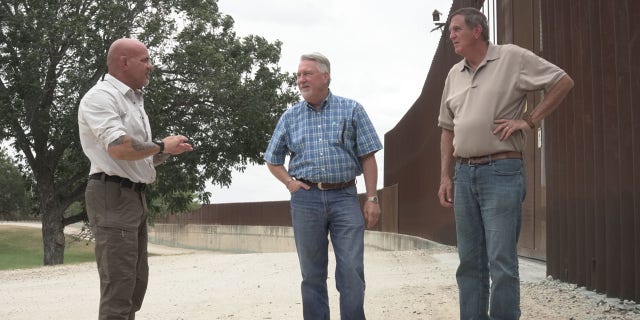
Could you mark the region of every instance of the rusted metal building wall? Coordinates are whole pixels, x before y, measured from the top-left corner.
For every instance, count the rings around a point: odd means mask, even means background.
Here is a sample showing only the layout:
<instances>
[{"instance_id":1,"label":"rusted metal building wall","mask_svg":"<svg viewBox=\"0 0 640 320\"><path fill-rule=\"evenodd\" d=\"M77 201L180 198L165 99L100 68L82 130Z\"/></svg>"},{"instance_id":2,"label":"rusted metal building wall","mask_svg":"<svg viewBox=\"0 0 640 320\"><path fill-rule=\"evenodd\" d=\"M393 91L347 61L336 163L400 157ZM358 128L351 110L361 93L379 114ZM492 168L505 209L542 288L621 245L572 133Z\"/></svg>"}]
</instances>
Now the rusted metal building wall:
<instances>
[{"instance_id":1,"label":"rusted metal building wall","mask_svg":"<svg viewBox=\"0 0 640 320\"><path fill-rule=\"evenodd\" d=\"M290 207L289 201L273 201L269 202L254 202L213 204L205 205L198 209L187 213L168 215L154 219L153 223L176 224L246 225L273 226L291 226ZM384 213L380 218L378 224L370 230L398 233L397 216L397 190L396 186L391 186L378 191L381 209ZM366 200L366 195L362 194L358 197L362 206Z\"/></svg>"},{"instance_id":2,"label":"rusted metal building wall","mask_svg":"<svg viewBox=\"0 0 640 320\"><path fill-rule=\"evenodd\" d=\"M526 144L523 156L525 167L527 196L523 204L521 233L518 243L518 251L519 255L542 260L546 260L546 207L544 165L544 150L545 145L542 133L543 128L539 127L527 136ZM540 6L538 0L496 0L497 14L493 17L496 21L496 44L504 44L511 43L530 50L538 55L542 55L541 49L540 26ZM527 98L527 106L535 106L543 98L539 92L529 94ZM557 65L558 61L551 61Z\"/></svg>"},{"instance_id":3,"label":"rusted metal building wall","mask_svg":"<svg viewBox=\"0 0 640 320\"><path fill-rule=\"evenodd\" d=\"M167 215L156 219L154 222L172 224L197 224L230 225L251 225L274 226L291 226L291 222L289 210L290 206L288 201L273 201L271 202L257 202L235 203L213 204L203 206L199 209L186 213L171 215Z\"/></svg>"},{"instance_id":4,"label":"rusted metal building wall","mask_svg":"<svg viewBox=\"0 0 640 320\"><path fill-rule=\"evenodd\" d=\"M640 110L632 108L640 99L640 7L639 1L604 1L498 0L498 43L514 43L527 48L565 69L576 82L575 88L559 110L547 119L542 127L528 139L526 158L528 193L523 212L523 228L519 248L520 254L547 260L549 275L621 298L640 300ZM398 125L385 136L385 185L398 185L398 224L400 233L416 235L443 243L455 244L455 225L450 211L441 208L435 198L439 176L439 130L435 126L444 78L451 65L459 60L444 38L440 44L420 97ZM537 105L542 95L530 95L529 106ZM481 1L462 4L479 7ZM462 2L455 1L453 7L457 8Z\"/></svg>"},{"instance_id":5,"label":"rusted metal building wall","mask_svg":"<svg viewBox=\"0 0 640 320\"><path fill-rule=\"evenodd\" d=\"M565 105L545 121L548 226L547 253L548 275L616 297L640 301L640 108L640 0L594 1L574 0L568 1L540 0L542 28L542 51L545 58L563 65L576 84Z\"/></svg>"},{"instance_id":6,"label":"rusted metal building wall","mask_svg":"<svg viewBox=\"0 0 640 320\"><path fill-rule=\"evenodd\" d=\"M394 128L385 134L384 186L398 185L398 233L413 235L448 244L455 244L455 223L452 210L441 207L437 199L440 177L440 130L437 126L440 102L446 77L451 67L462 59L454 52L447 33L443 32L420 96L410 109ZM454 0L451 11L459 8L472 6L478 8L482 7L483 1L468 1Z\"/></svg>"},{"instance_id":7,"label":"rusted metal building wall","mask_svg":"<svg viewBox=\"0 0 640 320\"><path fill-rule=\"evenodd\" d=\"M437 126L437 120L444 81L451 66L461 60L461 56L456 55L445 31L441 39L421 95L397 126L385 135L385 185L398 184L399 233L414 235L447 244L455 244L455 223L452 210L441 208L436 195L438 190L440 177L440 154L439 147L441 130ZM543 260L546 254L546 224L544 184L542 172L542 148L538 146L537 134L533 133L527 140L525 155L525 167L527 178L527 195L523 208L523 215L520 239L518 246L520 255ZM497 44L514 43L536 52L540 51L540 32L539 5L533 0L516 1L512 0L498 0L495 5L486 6L489 20L496 20L496 30L489 30L497 34ZM452 11L461 7L472 6L478 8L483 7L484 1L453 1ZM541 98L532 93L528 98L528 104L534 106ZM418 145L405 143L407 141L417 142Z\"/></svg>"}]
</instances>

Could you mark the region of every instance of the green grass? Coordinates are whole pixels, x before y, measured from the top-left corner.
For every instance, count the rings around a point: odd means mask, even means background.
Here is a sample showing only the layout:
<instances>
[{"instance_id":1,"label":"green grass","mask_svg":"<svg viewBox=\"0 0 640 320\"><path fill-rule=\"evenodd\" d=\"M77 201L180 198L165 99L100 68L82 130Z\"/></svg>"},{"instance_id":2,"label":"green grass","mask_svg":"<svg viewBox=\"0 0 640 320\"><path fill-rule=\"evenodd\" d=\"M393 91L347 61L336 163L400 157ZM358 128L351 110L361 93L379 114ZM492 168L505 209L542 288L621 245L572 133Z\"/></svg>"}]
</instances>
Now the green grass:
<instances>
[{"instance_id":1,"label":"green grass","mask_svg":"<svg viewBox=\"0 0 640 320\"><path fill-rule=\"evenodd\" d=\"M30 268L43 266L43 246L41 229L36 228L0 225L0 270ZM82 241L76 241L67 234L64 258L64 263L68 264L84 262L95 261L94 251L94 246L92 242Z\"/></svg>"}]
</instances>

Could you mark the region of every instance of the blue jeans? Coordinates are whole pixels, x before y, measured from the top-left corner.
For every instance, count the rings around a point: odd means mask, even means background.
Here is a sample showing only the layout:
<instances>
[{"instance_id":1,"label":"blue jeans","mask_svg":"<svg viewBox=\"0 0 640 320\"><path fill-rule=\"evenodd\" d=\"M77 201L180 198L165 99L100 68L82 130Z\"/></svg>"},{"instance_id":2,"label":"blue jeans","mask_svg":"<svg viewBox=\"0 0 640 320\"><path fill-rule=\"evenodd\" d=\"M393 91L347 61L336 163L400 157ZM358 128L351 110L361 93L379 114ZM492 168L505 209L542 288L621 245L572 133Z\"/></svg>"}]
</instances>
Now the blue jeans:
<instances>
[{"instance_id":1,"label":"blue jeans","mask_svg":"<svg viewBox=\"0 0 640 320\"><path fill-rule=\"evenodd\" d=\"M357 196L356 186L341 189L323 191L313 187L309 190L300 189L291 195L291 212L294 235L302 276L301 288L304 320L330 320L327 287L328 251L328 235L330 235L336 259L336 267L335 276L337 289L340 294L340 307L341 319L351 319L356 320L365 319L363 306L365 285L363 260L364 248L364 219Z\"/></svg>"},{"instance_id":2,"label":"blue jeans","mask_svg":"<svg viewBox=\"0 0 640 320\"><path fill-rule=\"evenodd\" d=\"M523 161L519 159L505 159L495 161L482 165L469 165L457 163L454 180L454 206L457 236L457 243L460 262L456 275L459 290L460 308L460 319L518 319L520 315L520 296L517 245L521 223L521 211L525 193L525 181Z\"/></svg>"}]
</instances>

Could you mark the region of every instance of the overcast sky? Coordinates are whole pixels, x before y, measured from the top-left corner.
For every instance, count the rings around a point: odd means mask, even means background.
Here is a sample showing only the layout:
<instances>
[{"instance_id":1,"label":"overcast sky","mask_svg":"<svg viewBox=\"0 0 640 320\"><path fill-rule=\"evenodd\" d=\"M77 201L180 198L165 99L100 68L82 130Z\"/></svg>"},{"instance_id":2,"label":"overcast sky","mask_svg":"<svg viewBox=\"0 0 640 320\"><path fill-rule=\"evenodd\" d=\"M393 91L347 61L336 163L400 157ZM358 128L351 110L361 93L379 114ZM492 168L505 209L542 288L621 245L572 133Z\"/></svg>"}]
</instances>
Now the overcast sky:
<instances>
[{"instance_id":1,"label":"overcast sky","mask_svg":"<svg viewBox=\"0 0 640 320\"><path fill-rule=\"evenodd\" d=\"M451 5L450 1L426 0L367 1L363 0L219 0L220 12L233 16L235 23L234 29L238 36L253 34L262 36L271 42L279 40L283 43L280 64L283 71L296 72L301 54L317 51L327 56L331 63L331 89L334 94L354 99L362 104L370 117L384 145L384 134L393 128L419 96L426 77L440 37L440 31L430 32L433 27L432 12L436 9L442 13L444 21ZM288 190L270 174L266 166L249 166L245 172L234 172L232 185L228 188L208 187L214 203L289 200ZM383 187L384 150L376 155L379 169L378 189ZM357 190L364 193L364 179L360 175Z\"/></svg>"}]
</instances>

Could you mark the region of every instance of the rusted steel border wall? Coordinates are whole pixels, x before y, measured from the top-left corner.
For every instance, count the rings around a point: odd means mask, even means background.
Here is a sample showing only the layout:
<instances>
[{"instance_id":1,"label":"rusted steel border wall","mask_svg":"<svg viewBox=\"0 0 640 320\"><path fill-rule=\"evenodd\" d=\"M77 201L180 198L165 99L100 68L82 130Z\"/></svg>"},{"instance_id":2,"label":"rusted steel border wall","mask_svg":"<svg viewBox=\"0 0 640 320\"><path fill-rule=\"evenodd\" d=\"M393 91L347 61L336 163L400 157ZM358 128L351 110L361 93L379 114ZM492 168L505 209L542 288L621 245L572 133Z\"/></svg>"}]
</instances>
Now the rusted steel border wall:
<instances>
[{"instance_id":1,"label":"rusted steel border wall","mask_svg":"<svg viewBox=\"0 0 640 320\"><path fill-rule=\"evenodd\" d=\"M575 79L575 87L563 106L545 121L547 193L547 257L548 273L556 278L605 293L610 296L640 301L640 60L640 2L635 0L597 1L572 0L568 1L540 0L542 28L542 56L562 66Z\"/></svg>"},{"instance_id":2,"label":"rusted steel border wall","mask_svg":"<svg viewBox=\"0 0 640 320\"><path fill-rule=\"evenodd\" d=\"M448 34L443 32L420 96L409 110L394 128L385 134L384 186L397 185L398 191L398 232L421 237L445 244L455 245L455 223L452 210L443 208L439 205L437 194L440 178L440 128L436 126L444 82L451 67L460 60L448 39ZM453 1L451 10L469 6L480 8L484 1L457 1Z\"/></svg>"}]
</instances>

